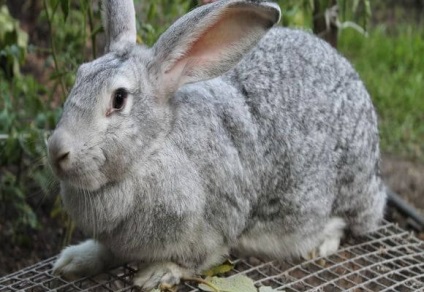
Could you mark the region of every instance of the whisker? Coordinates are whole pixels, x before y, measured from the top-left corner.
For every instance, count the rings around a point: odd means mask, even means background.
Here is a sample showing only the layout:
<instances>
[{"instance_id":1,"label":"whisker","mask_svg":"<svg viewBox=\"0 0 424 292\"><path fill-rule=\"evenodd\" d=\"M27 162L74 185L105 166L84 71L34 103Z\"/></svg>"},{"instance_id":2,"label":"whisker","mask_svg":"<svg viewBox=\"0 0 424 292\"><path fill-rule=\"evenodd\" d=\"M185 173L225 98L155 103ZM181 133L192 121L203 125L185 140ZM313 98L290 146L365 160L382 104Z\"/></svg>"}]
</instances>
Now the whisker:
<instances>
[{"instance_id":1,"label":"whisker","mask_svg":"<svg viewBox=\"0 0 424 292\"><path fill-rule=\"evenodd\" d=\"M89 202L91 205L90 211L91 210L92 210L93 228L93 237L96 241L97 237L97 212L95 204L93 198L87 194L86 195L88 196Z\"/></svg>"}]
</instances>

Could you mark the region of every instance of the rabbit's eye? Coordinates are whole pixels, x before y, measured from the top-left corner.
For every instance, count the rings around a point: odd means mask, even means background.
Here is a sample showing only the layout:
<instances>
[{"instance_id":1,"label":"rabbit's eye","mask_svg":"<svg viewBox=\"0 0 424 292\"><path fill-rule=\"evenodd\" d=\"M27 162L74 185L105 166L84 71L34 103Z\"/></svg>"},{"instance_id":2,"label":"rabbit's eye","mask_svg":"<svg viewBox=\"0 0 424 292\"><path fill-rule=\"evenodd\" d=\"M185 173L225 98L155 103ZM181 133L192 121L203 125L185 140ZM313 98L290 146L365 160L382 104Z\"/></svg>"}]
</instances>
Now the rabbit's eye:
<instances>
[{"instance_id":1,"label":"rabbit's eye","mask_svg":"<svg viewBox=\"0 0 424 292\"><path fill-rule=\"evenodd\" d=\"M121 88L120 88L115 91L113 99L113 109L116 110L120 110L124 107L126 99L128 95L128 93L125 89Z\"/></svg>"}]
</instances>

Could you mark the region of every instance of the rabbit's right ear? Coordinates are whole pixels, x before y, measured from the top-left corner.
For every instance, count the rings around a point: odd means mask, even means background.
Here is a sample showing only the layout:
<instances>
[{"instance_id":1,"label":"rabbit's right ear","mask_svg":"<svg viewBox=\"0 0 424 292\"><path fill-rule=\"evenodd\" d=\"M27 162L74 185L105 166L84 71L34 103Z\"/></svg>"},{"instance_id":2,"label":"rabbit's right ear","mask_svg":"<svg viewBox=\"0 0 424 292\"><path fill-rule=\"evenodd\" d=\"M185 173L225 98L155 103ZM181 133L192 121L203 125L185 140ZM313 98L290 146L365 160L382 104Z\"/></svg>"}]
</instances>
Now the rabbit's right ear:
<instances>
[{"instance_id":1,"label":"rabbit's right ear","mask_svg":"<svg viewBox=\"0 0 424 292\"><path fill-rule=\"evenodd\" d=\"M277 4L264 1L252 1L228 0L226 1L218 1L212 4L205 5L192 11L181 18L168 29L159 39L153 48L154 60L150 67L151 73L160 84L160 89L163 90L162 96L169 96L184 84L214 78L224 73L238 63L245 53L250 50L271 27L279 21L281 12Z\"/></svg>"},{"instance_id":2,"label":"rabbit's right ear","mask_svg":"<svg viewBox=\"0 0 424 292\"><path fill-rule=\"evenodd\" d=\"M129 45L136 43L136 33L135 12L133 0L102 0L102 17L104 29L105 29L106 37L105 53L112 51L117 51L122 49Z\"/></svg>"}]
</instances>

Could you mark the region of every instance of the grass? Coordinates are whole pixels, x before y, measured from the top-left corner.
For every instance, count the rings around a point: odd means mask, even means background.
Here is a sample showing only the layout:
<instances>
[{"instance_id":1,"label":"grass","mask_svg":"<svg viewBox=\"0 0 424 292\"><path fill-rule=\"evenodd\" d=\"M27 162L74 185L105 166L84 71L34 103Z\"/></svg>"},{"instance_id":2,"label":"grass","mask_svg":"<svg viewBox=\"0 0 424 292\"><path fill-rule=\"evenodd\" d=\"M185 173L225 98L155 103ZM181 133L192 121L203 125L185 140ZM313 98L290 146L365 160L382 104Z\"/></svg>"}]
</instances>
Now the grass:
<instances>
[{"instance_id":1,"label":"grass","mask_svg":"<svg viewBox=\"0 0 424 292\"><path fill-rule=\"evenodd\" d=\"M378 112L380 126L381 146L383 152L397 155L409 159L424 162L424 29L411 25L405 25L390 31L381 26L372 28L367 38L354 31L345 30L341 35L339 48L346 57L351 60L364 81L371 95Z\"/></svg>"}]
</instances>

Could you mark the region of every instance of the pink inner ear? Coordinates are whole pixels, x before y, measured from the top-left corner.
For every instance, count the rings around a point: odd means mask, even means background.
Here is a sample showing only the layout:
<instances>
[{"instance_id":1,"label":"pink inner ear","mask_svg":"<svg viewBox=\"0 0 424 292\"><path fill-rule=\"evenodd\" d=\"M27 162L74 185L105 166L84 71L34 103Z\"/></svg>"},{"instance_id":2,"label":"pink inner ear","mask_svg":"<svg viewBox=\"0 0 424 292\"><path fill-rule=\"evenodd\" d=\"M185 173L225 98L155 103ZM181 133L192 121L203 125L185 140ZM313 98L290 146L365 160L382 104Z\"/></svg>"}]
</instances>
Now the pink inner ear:
<instances>
[{"instance_id":1,"label":"pink inner ear","mask_svg":"<svg viewBox=\"0 0 424 292\"><path fill-rule=\"evenodd\" d=\"M225 52L225 49L242 38L244 36L243 32L249 30L243 25L247 25L246 16L241 17L236 14L241 14L239 10L235 11L229 10L222 15L216 23L206 29L201 37L196 41L195 41L186 55L190 57L197 57L201 56L210 59L214 59L219 57L221 53Z\"/></svg>"},{"instance_id":2,"label":"pink inner ear","mask_svg":"<svg viewBox=\"0 0 424 292\"><path fill-rule=\"evenodd\" d=\"M166 73L171 80L180 80L190 76L190 72L213 70L213 66L218 63L227 56L238 50L236 46L251 39L252 30L258 29L258 16L251 10L244 8L237 7L228 9L222 14L214 24L206 28L199 38L197 39L182 57L178 59L170 69Z\"/></svg>"}]
</instances>

